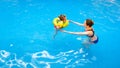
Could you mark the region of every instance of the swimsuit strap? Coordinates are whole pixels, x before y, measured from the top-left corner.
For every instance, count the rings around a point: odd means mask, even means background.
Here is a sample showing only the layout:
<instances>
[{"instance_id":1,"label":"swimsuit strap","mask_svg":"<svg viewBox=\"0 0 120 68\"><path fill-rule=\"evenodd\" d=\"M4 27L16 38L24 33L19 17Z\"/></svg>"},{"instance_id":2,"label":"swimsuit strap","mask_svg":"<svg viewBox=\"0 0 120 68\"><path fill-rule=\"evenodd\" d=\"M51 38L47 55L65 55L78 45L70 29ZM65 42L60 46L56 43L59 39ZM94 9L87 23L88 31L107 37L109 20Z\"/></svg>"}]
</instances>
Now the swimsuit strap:
<instances>
[{"instance_id":1,"label":"swimsuit strap","mask_svg":"<svg viewBox=\"0 0 120 68\"><path fill-rule=\"evenodd\" d=\"M95 33L93 29L88 30L86 31L92 31L93 33L93 35L90 36L86 35L89 37L94 37L94 32Z\"/></svg>"}]
</instances>

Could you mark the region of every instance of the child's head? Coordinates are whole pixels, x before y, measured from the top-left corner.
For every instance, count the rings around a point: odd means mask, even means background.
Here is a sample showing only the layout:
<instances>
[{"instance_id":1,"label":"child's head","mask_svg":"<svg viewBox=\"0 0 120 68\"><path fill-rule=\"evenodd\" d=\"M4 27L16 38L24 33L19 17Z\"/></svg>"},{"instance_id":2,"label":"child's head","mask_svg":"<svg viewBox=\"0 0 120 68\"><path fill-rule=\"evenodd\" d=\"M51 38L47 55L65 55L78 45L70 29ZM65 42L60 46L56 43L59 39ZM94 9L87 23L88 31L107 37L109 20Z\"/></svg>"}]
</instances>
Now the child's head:
<instances>
[{"instance_id":1,"label":"child's head","mask_svg":"<svg viewBox=\"0 0 120 68\"><path fill-rule=\"evenodd\" d=\"M66 16L62 14L59 16L58 16L61 21L66 20Z\"/></svg>"},{"instance_id":2,"label":"child's head","mask_svg":"<svg viewBox=\"0 0 120 68\"><path fill-rule=\"evenodd\" d=\"M91 19L86 19L86 20L85 24L90 27L91 27L95 24L94 23Z\"/></svg>"}]
</instances>

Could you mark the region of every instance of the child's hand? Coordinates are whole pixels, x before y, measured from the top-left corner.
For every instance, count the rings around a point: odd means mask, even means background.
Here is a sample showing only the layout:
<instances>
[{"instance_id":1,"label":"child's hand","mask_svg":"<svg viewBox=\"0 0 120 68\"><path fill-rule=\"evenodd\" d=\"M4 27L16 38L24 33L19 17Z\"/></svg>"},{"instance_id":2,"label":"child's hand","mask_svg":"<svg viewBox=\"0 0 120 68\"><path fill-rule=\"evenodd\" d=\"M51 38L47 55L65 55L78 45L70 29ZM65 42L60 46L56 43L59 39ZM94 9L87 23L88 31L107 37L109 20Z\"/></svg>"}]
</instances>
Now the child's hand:
<instances>
[{"instance_id":1,"label":"child's hand","mask_svg":"<svg viewBox=\"0 0 120 68\"><path fill-rule=\"evenodd\" d=\"M60 26L55 26L56 29L60 29Z\"/></svg>"}]
</instances>

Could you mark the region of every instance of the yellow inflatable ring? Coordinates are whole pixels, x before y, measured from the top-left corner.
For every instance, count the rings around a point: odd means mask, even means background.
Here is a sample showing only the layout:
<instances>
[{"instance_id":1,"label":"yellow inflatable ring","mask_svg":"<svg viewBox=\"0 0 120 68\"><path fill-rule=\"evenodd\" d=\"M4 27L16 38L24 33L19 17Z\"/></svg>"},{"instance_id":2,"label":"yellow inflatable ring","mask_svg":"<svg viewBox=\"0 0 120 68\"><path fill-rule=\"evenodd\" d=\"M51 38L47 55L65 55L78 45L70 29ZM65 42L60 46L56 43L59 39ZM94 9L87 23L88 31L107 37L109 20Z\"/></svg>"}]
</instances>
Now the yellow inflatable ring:
<instances>
[{"instance_id":1,"label":"yellow inflatable ring","mask_svg":"<svg viewBox=\"0 0 120 68\"><path fill-rule=\"evenodd\" d=\"M58 27L63 28L67 26L68 26L69 22L67 19L66 22L61 21L59 18L54 18L53 22L54 26L60 26Z\"/></svg>"}]
</instances>

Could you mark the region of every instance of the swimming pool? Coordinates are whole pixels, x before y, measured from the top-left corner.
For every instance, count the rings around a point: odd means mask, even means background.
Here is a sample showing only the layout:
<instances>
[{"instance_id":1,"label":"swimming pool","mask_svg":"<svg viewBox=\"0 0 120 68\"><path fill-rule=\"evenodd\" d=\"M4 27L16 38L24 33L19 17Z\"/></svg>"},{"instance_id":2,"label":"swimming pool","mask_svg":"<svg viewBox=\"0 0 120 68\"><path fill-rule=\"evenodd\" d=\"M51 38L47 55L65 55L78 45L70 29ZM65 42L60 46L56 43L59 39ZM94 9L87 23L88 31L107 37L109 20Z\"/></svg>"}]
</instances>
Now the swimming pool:
<instances>
[{"instance_id":1,"label":"swimming pool","mask_svg":"<svg viewBox=\"0 0 120 68\"><path fill-rule=\"evenodd\" d=\"M119 42L120 35L119 37L120 31L119 29L120 25L120 8L120 1L118 0L78 0L74 1L66 0L59 0L55 1L51 0L45 1L47 0L0 0L0 68L120 68L120 58L119 60L120 54L119 50L120 46ZM95 23L94 28L96 32L96 33L99 37L100 38L98 43L94 45L93 45L88 49L84 48L82 44L81 45L82 40L86 37L80 36L72 35L64 33L58 32L55 39L51 39L54 33L54 28L52 23L53 19L59 15L61 14L65 14L66 15L68 19L80 22L84 22L85 19L89 18L93 19ZM70 23L68 27L65 28L65 30L76 31L81 31L85 30L83 28Z\"/></svg>"}]
</instances>

